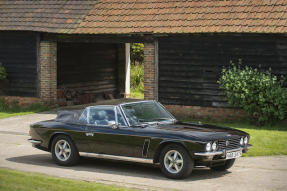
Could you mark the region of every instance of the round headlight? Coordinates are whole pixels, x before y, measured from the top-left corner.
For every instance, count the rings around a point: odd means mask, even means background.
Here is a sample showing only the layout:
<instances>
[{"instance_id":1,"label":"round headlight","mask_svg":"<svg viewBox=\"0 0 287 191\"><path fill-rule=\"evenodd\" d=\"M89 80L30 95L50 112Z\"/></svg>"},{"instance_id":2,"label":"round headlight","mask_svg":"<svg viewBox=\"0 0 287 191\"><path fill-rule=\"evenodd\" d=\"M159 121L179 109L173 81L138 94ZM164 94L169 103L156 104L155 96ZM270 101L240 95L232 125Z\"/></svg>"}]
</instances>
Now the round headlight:
<instances>
[{"instance_id":1,"label":"round headlight","mask_svg":"<svg viewBox=\"0 0 287 191\"><path fill-rule=\"evenodd\" d=\"M209 152L211 151L211 145L212 147L211 143L207 143L206 146L206 151Z\"/></svg>"},{"instance_id":2,"label":"round headlight","mask_svg":"<svg viewBox=\"0 0 287 191\"><path fill-rule=\"evenodd\" d=\"M243 145L244 143L244 141L243 136L240 140L240 145Z\"/></svg>"},{"instance_id":3,"label":"round headlight","mask_svg":"<svg viewBox=\"0 0 287 191\"><path fill-rule=\"evenodd\" d=\"M217 148L217 143L215 142L214 141L212 145L212 149L214 152Z\"/></svg>"},{"instance_id":4,"label":"round headlight","mask_svg":"<svg viewBox=\"0 0 287 191\"><path fill-rule=\"evenodd\" d=\"M244 140L244 144L247 144L248 142L248 137L245 137Z\"/></svg>"}]
</instances>

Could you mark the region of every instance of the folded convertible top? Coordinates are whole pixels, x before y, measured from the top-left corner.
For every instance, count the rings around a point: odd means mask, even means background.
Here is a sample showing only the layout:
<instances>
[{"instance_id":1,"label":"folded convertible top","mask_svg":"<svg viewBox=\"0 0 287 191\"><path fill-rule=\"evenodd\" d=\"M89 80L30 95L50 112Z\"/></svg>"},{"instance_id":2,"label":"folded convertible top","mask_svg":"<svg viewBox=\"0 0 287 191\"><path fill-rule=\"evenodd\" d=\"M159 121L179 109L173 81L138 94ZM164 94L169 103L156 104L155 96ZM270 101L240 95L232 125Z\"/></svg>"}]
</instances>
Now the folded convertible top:
<instances>
[{"instance_id":1,"label":"folded convertible top","mask_svg":"<svg viewBox=\"0 0 287 191\"><path fill-rule=\"evenodd\" d=\"M83 111L84 110L66 110L62 111L58 111L57 116L55 120L56 121L65 123L80 124L84 124L82 123L84 122L80 121L80 117Z\"/></svg>"}]
</instances>

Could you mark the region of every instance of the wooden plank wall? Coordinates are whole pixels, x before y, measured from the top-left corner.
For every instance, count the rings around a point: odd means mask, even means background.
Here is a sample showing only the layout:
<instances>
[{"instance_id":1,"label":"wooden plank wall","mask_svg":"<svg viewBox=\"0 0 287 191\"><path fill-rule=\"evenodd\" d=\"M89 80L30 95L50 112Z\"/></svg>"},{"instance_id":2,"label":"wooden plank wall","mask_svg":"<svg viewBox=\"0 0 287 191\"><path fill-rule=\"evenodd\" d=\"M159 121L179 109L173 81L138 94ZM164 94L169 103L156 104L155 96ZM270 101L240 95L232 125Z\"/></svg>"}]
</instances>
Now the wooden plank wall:
<instances>
[{"instance_id":1,"label":"wooden plank wall","mask_svg":"<svg viewBox=\"0 0 287 191\"><path fill-rule=\"evenodd\" d=\"M256 67L261 66L261 70L267 70L270 66L274 74L287 76L287 37L274 35L243 35L195 35L180 37L163 37L159 39L159 101L165 104L203 106L227 106L223 91L219 90L217 82L223 66L228 66L231 59L236 63L240 58L244 65L248 65Z\"/></svg>"},{"instance_id":2,"label":"wooden plank wall","mask_svg":"<svg viewBox=\"0 0 287 191\"><path fill-rule=\"evenodd\" d=\"M117 44L99 43L67 43L58 43L57 79L58 83L58 88L62 88L64 87L70 89L77 90L83 93L115 93L117 90Z\"/></svg>"},{"instance_id":3,"label":"wooden plank wall","mask_svg":"<svg viewBox=\"0 0 287 191\"><path fill-rule=\"evenodd\" d=\"M4 66L7 70L9 83L9 88L7 94L11 96L26 96L37 97L37 88L38 84L37 77L37 33L13 32L0 32L0 61Z\"/></svg>"}]
</instances>

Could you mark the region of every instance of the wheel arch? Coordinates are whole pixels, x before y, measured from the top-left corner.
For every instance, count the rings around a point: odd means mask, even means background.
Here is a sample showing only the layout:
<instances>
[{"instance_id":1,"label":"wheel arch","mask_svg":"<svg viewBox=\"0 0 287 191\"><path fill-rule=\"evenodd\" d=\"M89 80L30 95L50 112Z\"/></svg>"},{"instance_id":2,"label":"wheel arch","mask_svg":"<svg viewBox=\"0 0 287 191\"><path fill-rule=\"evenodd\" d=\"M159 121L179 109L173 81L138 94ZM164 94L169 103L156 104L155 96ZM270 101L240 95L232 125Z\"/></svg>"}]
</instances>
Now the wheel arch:
<instances>
[{"instance_id":1,"label":"wheel arch","mask_svg":"<svg viewBox=\"0 0 287 191\"><path fill-rule=\"evenodd\" d=\"M178 145L184 148L190 156L191 158L191 154L188 149L186 143L185 145L184 141L174 140L164 140L160 142L157 148L153 158L153 163L158 163L159 161L160 154L163 148L167 146L167 145L174 144Z\"/></svg>"},{"instance_id":2,"label":"wheel arch","mask_svg":"<svg viewBox=\"0 0 287 191\"><path fill-rule=\"evenodd\" d=\"M56 136L63 135L67 136L72 140L70 141L74 142L70 134L65 132L54 132L51 136L49 140L48 147L48 151L51 151L51 148L53 140Z\"/></svg>"}]
</instances>

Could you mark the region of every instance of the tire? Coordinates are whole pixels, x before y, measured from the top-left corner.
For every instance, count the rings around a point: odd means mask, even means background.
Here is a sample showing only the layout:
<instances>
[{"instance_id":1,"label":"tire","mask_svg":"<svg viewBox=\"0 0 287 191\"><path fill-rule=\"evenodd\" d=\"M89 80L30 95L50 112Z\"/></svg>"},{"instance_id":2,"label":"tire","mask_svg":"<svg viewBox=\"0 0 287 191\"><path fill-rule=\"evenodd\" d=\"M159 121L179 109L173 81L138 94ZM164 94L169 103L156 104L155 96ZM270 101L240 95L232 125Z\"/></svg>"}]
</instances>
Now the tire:
<instances>
[{"instance_id":1,"label":"tire","mask_svg":"<svg viewBox=\"0 0 287 191\"><path fill-rule=\"evenodd\" d=\"M55 137L52 142L52 149L51 147L52 156L53 160L59 165L64 166L71 166L77 164L80 158L79 153L77 149L72 140L68 136L64 135L59 135ZM61 146L62 148L62 149L60 148Z\"/></svg>"},{"instance_id":2,"label":"tire","mask_svg":"<svg viewBox=\"0 0 287 191\"><path fill-rule=\"evenodd\" d=\"M166 177L174 179L182 179L188 177L191 173L193 169L194 165L194 163L192 159L186 149L179 145L175 144L170 144L166 146L165 146L161 152L159 159L160 164L160 168L162 172ZM175 152L176 154L176 160L174 160L175 156Z\"/></svg>"},{"instance_id":3,"label":"tire","mask_svg":"<svg viewBox=\"0 0 287 191\"><path fill-rule=\"evenodd\" d=\"M234 165L235 159L228 159L230 160L226 160L224 164L225 165L215 166L211 167L212 170L220 171L224 171L230 168Z\"/></svg>"}]
</instances>

